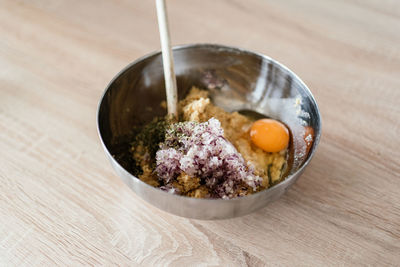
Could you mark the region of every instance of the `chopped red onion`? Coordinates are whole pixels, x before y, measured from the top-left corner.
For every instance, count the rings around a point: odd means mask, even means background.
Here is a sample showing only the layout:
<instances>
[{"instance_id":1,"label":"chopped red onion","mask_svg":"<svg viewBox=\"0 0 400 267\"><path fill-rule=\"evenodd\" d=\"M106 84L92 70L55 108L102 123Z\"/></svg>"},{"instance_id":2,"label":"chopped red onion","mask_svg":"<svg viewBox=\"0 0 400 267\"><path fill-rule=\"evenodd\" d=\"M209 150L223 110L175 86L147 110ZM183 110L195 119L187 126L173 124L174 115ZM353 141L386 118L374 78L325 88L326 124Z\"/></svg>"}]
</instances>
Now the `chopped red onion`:
<instances>
[{"instance_id":1,"label":"chopped red onion","mask_svg":"<svg viewBox=\"0 0 400 267\"><path fill-rule=\"evenodd\" d=\"M173 124L167 129L164 143L160 144L160 149L156 154L156 172L158 176L165 184L165 189L170 192L177 192L172 189L171 181L183 172L193 177L199 177L204 184L210 189L212 196L222 198L230 198L242 195L238 192L245 184L255 190L261 184L262 178L254 174L254 169L246 164L242 156L228 140L223 137L223 130L218 119L212 118L205 123L189 122L182 122Z\"/></svg>"}]
</instances>

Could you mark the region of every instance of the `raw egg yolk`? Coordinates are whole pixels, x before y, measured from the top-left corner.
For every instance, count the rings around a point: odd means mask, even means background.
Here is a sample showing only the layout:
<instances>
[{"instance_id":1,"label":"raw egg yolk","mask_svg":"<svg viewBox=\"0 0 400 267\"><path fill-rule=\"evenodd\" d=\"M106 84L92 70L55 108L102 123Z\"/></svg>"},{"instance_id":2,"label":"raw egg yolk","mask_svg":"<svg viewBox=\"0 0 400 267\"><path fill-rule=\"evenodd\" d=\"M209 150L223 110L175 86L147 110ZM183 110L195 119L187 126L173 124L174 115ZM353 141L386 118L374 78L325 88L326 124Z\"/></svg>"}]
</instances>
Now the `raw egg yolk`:
<instances>
[{"instance_id":1,"label":"raw egg yolk","mask_svg":"<svg viewBox=\"0 0 400 267\"><path fill-rule=\"evenodd\" d=\"M254 122L250 130L250 136L253 143L260 148L267 152L278 152L287 148L289 143L289 132L285 125L284 125L278 121L270 119L262 119Z\"/></svg>"}]
</instances>

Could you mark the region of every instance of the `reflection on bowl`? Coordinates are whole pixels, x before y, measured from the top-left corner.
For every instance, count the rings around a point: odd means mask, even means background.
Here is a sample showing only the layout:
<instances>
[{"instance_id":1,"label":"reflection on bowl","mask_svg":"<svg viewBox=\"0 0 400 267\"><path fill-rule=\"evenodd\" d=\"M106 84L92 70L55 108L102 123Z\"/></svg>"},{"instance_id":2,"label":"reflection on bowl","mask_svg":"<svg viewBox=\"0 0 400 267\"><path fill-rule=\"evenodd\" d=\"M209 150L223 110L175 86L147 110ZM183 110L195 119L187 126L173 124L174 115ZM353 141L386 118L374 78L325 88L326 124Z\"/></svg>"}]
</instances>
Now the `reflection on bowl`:
<instances>
[{"instance_id":1,"label":"reflection on bowl","mask_svg":"<svg viewBox=\"0 0 400 267\"><path fill-rule=\"evenodd\" d=\"M269 117L280 120L290 128L292 136L290 146L292 158L286 179L280 183L270 188L251 195L228 200L218 199L198 199L174 195L148 185L131 174L130 155L126 153L129 140L126 139L134 125L142 125L150 121L156 116L164 116L166 111L160 106L160 102L165 99L164 83L161 53L157 52L146 56L130 64L111 81L99 103L97 120L99 135L105 151L113 167L125 183L138 195L151 204L163 210L181 216L200 219L221 219L245 215L265 206L270 202L278 198L297 180L311 159L319 142L321 130L321 122L318 107L309 89L296 75L283 65L263 55L241 49L218 45L202 44L179 46L173 49L179 96L183 98L192 86L208 89L214 103L227 111L252 110ZM314 132L314 140L310 148L306 146L304 140L305 130L311 128Z\"/></svg>"}]
</instances>

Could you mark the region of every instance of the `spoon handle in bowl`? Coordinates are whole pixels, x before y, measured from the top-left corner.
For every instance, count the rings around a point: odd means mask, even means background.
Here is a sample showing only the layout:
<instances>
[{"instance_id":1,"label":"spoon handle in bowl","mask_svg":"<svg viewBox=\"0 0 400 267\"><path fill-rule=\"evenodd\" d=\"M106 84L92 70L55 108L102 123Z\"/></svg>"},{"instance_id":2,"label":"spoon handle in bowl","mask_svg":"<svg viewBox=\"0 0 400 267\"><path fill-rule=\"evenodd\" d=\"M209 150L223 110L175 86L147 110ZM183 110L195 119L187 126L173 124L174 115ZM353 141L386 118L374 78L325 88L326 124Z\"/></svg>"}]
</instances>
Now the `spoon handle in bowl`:
<instances>
[{"instance_id":1,"label":"spoon handle in bowl","mask_svg":"<svg viewBox=\"0 0 400 267\"><path fill-rule=\"evenodd\" d=\"M169 31L165 0L156 0L156 4L158 21L159 28L162 53L163 64L165 83L167 102L168 114L173 116L173 117L177 118L177 86L174 68L173 56L171 48Z\"/></svg>"}]
</instances>

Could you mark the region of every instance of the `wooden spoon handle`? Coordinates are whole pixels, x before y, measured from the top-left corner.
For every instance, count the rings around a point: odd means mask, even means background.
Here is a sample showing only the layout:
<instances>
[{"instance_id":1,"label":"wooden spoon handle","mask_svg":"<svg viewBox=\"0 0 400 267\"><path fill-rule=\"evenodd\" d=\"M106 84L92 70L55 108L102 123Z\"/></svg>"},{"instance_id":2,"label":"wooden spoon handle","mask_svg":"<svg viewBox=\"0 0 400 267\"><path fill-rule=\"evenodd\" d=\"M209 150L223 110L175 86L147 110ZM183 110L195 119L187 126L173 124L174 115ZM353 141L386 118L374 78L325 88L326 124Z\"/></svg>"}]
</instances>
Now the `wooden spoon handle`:
<instances>
[{"instance_id":1,"label":"wooden spoon handle","mask_svg":"<svg viewBox=\"0 0 400 267\"><path fill-rule=\"evenodd\" d=\"M177 86L175 74L174 69L174 65L172 52L171 48L168 21L167 17L165 0L156 0L157 13L162 53L163 64L165 83L167 102L168 114L176 118L178 114L177 107Z\"/></svg>"}]
</instances>

